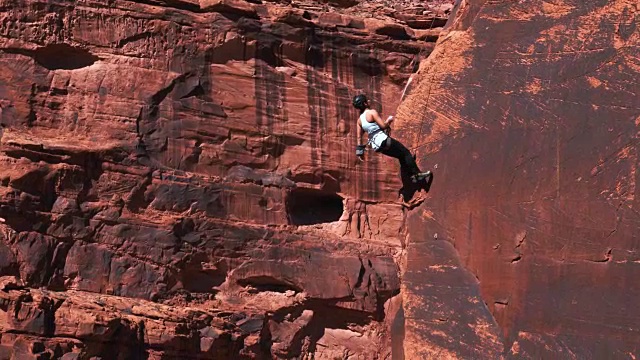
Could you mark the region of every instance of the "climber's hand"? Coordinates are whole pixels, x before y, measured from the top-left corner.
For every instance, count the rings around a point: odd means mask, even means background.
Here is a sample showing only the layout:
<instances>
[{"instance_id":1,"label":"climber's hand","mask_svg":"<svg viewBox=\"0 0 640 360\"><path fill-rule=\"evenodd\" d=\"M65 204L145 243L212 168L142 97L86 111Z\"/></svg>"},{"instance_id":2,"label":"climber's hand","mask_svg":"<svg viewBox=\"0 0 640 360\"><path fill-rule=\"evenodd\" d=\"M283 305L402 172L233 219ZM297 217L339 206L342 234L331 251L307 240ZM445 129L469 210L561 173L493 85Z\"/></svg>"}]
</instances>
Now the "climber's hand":
<instances>
[{"instance_id":1,"label":"climber's hand","mask_svg":"<svg viewBox=\"0 0 640 360\"><path fill-rule=\"evenodd\" d=\"M360 144L356 145L356 154L358 158L362 161L364 160L364 153L366 145L365 145Z\"/></svg>"},{"instance_id":2,"label":"climber's hand","mask_svg":"<svg viewBox=\"0 0 640 360\"><path fill-rule=\"evenodd\" d=\"M385 123L387 124L391 124L391 123L394 119L394 117L393 116L389 116L386 121Z\"/></svg>"}]
</instances>

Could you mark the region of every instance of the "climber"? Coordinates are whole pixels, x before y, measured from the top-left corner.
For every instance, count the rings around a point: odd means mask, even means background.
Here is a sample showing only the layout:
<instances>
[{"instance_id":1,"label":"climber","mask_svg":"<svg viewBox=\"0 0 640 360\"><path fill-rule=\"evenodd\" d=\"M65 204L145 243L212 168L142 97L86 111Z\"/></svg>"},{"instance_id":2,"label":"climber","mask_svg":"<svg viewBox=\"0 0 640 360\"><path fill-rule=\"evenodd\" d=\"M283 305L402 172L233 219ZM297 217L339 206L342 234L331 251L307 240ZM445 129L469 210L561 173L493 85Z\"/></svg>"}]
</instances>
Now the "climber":
<instances>
[{"instance_id":1,"label":"climber","mask_svg":"<svg viewBox=\"0 0 640 360\"><path fill-rule=\"evenodd\" d=\"M416 182L430 176L431 171L421 172L419 169L413 157L407 148L402 143L395 139L391 138L385 130L390 129L390 124L393 120L393 116L389 116L386 121L383 121L377 111L371 108L365 95L360 94L353 97L353 106L359 110L360 114L358 124L356 154L363 161L364 150L368 143L376 151L399 160L402 172L410 173L411 181ZM369 140L367 144L362 144L362 131L367 131Z\"/></svg>"}]
</instances>

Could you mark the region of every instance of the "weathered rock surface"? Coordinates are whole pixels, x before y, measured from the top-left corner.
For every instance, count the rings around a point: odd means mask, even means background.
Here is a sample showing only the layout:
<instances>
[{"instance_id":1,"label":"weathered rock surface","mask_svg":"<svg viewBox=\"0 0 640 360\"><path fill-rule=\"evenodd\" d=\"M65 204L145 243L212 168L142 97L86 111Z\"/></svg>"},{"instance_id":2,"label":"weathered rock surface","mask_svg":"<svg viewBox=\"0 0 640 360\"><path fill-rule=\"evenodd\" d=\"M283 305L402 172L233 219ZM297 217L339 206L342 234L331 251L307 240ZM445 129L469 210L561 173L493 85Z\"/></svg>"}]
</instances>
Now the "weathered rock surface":
<instances>
[{"instance_id":1,"label":"weathered rock surface","mask_svg":"<svg viewBox=\"0 0 640 360\"><path fill-rule=\"evenodd\" d=\"M357 91L365 90L383 113L393 111L400 101L403 87L419 60L430 53L448 10L439 3L391 8L363 3L286 3L235 0L195 1L72 1L0 0L0 275L5 283L0 291L0 359L148 359L328 358L373 359L390 357L388 304L401 291L398 262L406 236L406 209L398 201L398 164L392 159L371 155L366 163L358 163L354 155L356 114L350 100Z\"/></svg>"},{"instance_id":2,"label":"weathered rock surface","mask_svg":"<svg viewBox=\"0 0 640 360\"><path fill-rule=\"evenodd\" d=\"M0 350L4 358L36 359L55 358L87 358L96 357L114 359L148 358L153 359L182 356L194 358L212 357L217 358L229 358L241 349L252 329L242 326L250 321L262 324L265 315L252 313L226 313L219 310L207 310L163 305L147 301L78 291L52 292L44 290L22 289L13 281L5 281L4 289L0 291L2 328L11 330L2 335Z\"/></svg>"},{"instance_id":3,"label":"weathered rock surface","mask_svg":"<svg viewBox=\"0 0 640 360\"><path fill-rule=\"evenodd\" d=\"M461 1L454 10L445 4L332 1L323 2L197 1L5 1L0 2L0 268L0 355L10 359L146 358L150 359L259 358L397 358L634 358L640 354L634 299L638 296L638 216L636 195L640 81L638 7L633 1ZM395 160L368 154L366 164L355 161L352 94L365 89L384 114L394 110L416 62L431 52L442 33L434 54L423 62L399 111L397 135L417 151L422 168L437 168L429 197L409 209L396 202L400 183ZM441 27L450 12L454 18L443 32Z\"/></svg>"},{"instance_id":4,"label":"weathered rock surface","mask_svg":"<svg viewBox=\"0 0 640 360\"><path fill-rule=\"evenodd\" d=\"M421 207L409 215L408 259L401 287L406 321L404 348L405 358L516 358L635 359L640 352L638 309L633 305L640 292L637 280L640 275L638 211L638 133L640 121L640 13L637 1L616 0L583 2L561 1L465 1L454 11L455 21L449 24L432 55L422 65L399 112L398 124L405 139L412 139L422 168L437 168L429 195Z\"/></svg>"}]
</instances>

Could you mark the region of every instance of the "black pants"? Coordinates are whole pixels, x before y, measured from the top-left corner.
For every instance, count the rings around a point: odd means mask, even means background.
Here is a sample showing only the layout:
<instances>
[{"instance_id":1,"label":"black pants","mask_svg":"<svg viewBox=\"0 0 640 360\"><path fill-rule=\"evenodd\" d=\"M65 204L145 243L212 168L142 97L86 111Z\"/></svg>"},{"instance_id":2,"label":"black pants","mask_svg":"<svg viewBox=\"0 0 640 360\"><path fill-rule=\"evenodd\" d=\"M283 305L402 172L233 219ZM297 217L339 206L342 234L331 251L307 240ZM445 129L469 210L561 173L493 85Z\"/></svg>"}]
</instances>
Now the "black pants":
<instances>
[{"instance_id":1,"label":"black pants","mask_svg":"<svg viewBox=\"0 0 640 360\"><path fill-rule=\"evenodd\" d=\"M401 168L401 172L404 172L410 175L414 175L419 173L420 171L413 157L410 152L402 143L397 140L388 137L381 145L380 149L378 151L388 156L393 157L399 160Z\"/></svg>"}]
</instances>

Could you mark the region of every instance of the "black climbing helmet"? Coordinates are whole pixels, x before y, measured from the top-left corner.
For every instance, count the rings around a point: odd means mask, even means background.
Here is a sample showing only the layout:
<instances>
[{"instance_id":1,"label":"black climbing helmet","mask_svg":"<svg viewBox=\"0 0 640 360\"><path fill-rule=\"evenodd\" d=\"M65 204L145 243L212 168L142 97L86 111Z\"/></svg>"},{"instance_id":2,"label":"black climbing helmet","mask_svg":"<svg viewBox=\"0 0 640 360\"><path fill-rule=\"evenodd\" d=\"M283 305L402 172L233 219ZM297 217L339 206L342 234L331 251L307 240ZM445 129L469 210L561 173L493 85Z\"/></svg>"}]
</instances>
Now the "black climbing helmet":
<instances>
[{"instance_id":1,"label":"black climbing helmet","mask_svg":"<svg viewBox=\"0 0 640 360\"><path fill-rule=\"evenodd\" d=\"M360 109L364 109L365 108L365 104L367 101L367 99L365 95L361 94L357 95L353 98L353 106L356 108Z\"/></svg>"}]
</instances>

